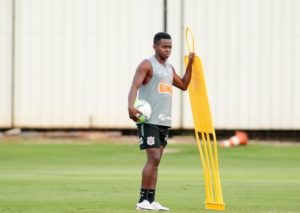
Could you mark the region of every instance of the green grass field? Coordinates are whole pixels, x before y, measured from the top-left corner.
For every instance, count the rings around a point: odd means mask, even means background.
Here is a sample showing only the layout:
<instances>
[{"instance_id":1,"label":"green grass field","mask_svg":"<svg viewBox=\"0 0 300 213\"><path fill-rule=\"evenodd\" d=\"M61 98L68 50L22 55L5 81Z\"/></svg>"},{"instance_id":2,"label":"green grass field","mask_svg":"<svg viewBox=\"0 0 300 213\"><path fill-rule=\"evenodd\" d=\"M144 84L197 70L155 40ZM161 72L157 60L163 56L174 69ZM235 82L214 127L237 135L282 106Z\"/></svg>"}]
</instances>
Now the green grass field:
<instances>
[{"instance_id":1,"label":"green grass field","mask_svg":"<svg viewBox=\"0 0 300 213\"><path fill-rule=\"evenodd\" d=\"M25 143L16 141L12 142L0 142L0 212L34 212L38 213L57 212L78 212L125 213L136 212L135 207L138 197L140 185L140 172L144 164L145 158L144 153L138 150L137 144L120 144L104 142L93 144L64 144L64 139L61 143L49 144L31 144L30 140ZM219 149L220 169L223 194L226 205L226 211L239 213L262 212L275 213L300 212L300 145L261 145L256 144L232 149ZM157 194L157 200L163 204L171 208L171 212L178 213L214 212L204 209L204 197L203 174L196 144L170 144L164 156L160 167Z\"/></svg>"}]
</instances>

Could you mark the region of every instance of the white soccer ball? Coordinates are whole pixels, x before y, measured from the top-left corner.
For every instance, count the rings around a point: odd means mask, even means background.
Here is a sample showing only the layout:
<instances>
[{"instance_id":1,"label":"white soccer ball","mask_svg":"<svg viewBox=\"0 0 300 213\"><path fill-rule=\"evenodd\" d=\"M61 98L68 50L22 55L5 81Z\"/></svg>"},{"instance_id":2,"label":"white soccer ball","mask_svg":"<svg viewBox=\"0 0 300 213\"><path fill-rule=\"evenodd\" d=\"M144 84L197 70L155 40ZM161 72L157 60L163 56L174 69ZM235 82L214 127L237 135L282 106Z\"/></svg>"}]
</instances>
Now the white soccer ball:
<instances>
[{"instance_id":1,"label":"white soccer ball","mask_svg":"<svg viewBox=\"0 0 300 213\"><path fill-rule=\"evenodd\" d=\"M141 115L139 117L139 122L142 123L150 119L151 113L151 107L149 103L147 101L143 100L136 100L134 104L134 106L140 113L141 111Z\"/></svg>"}]
</instances>

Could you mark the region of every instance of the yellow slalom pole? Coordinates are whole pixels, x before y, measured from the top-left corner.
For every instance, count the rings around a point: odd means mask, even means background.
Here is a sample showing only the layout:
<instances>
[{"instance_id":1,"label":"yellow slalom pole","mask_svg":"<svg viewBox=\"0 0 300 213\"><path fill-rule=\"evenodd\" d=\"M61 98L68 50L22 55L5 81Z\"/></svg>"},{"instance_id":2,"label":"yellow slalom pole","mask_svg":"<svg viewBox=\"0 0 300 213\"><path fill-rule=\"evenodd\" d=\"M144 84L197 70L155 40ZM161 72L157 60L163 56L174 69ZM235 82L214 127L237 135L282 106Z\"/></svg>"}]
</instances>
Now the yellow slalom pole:
<instances>
[{"instance_id":1,"label":"yellow slalom pole","mask_svg":"<svg viewBox=\"0 0 300 213\"><path fill-rule=\"evenodd\" d=\"M216 136L217 135L213 134L213 138L214 148L215 146L214 151L214 155L216 171L217 185L218 193L219 193L217 198L219 199L219 203L223 203L224 202L223 200L222 189L220 179L219 170L218 159L217 142Z\"/></svg>"},{"instance_id":2,"label":"yellow slalom pole","mask_svg":"<svg viewBox=\"0 0 300 213\"><path fill-rule=\"evenodd\" d=\"M213 177L213 184L215 191L216 202L218 202L219 201L218 196L219 193L217 179L216 175L217 171L215 170L217 170L215 164L215 158L213 154L212 147L210 139L209 133L206 133L207 143L208 147L209 157L211 164L212 171Z\"/></svg>"},{"instance_id":3,"label":"yellow slalom pole","mask_svg":"<svg viewBox=\"0 0 300 213\"><path fill-rule=\"evenodd\" d=\"M205 137L204 132L201 132L202 140L202 144L205 156L206 168L206 176L208 180L208 185L207 187L209 191L209 193L208 191L209 197L206 198L206 202L210 203L213 202L213 191L211 177L211 167L208 152L208 148L207 141Z\"/></svg>"},{"instance_id":4,"label":"yellow slalom pole","mask_svg":"<svg viewBox=\"0 0 300 213\"><path fill-rule=\"evenodd\" d=\"M217 144L215 132L213 125L206 88L202 63L200 57L194 55L194 61L192 67L192 78L188 89L189 89L190 100L194 124L196 139L198 145L199 153L202 165L204 178L205 188L206 202L205 209L221 210L225 210L225 206L223 199L219 171ZM190 28L186 28L186 40L188 52L195 51L194 36ZM187 54L184 58L185 66L187 66L189 60L189 56ZM192 47L190 47L190 42L188 38L189 34L191 38L191 43ZM200 141L199 134L201 134L202 144Z\"/></svg>"},{"instance_id":5,"label":"yellow slalom pole","mask_svg":"<svg viewBox=\"0 0 300 213\"><path fill-rule=\"evenodd\" d=\"M199 137L199 133L197 132L195 132L197 144L198 144L199 153L202 165L204 176L204 180L205 188L206 198L207 198L211 197L209 187L210 180L209 179L207 176L207 168L206 163L203 152L201 144Z\"/></svg>"}]
</instances>

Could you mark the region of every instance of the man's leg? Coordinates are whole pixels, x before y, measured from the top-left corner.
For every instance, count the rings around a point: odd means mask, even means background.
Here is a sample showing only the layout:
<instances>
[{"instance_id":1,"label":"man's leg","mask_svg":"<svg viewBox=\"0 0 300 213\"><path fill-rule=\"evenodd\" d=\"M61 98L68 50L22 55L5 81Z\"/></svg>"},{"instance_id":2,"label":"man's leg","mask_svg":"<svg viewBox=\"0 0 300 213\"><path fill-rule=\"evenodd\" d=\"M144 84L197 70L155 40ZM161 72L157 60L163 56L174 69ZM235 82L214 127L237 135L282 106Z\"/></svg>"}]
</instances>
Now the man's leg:
<instances>
[{"instance_id":1,"label":"man's leg","mask_svg":"<svg viewBox=\"0 0 300 213\"><path fill-rule=\"evenodd\" d=\"M144 167L142 174L142 181L141 188L146 189L154 189L156 188L157 178L158 168L162 155L163 149L162 145L160 148L150 148L146 149L147 157L147 161Z\"/></svg>"},{"instance_id":2,"label":"man's leg","mask_svg":"<svg viewBox=\"0 0 300 213\"><path fill-rule=\"evenodd\" d=\"M154 170L152 178L153 178L152 184L153 182L152 187L148 188L150 189L154 189L155 191L157 182L158 174L158 170L159 164L161 160L163 153L164 147L162 146L160 146L159 151L159 161L155 171Z\"/></svg>"},{"instance_id":3,"label":"man's leg","mask_svg":"<svg viewBox=\"0 0 300 213\"><path fill-rule=\"evenodd\" d=\"M155 192L157 181L158 173L158 169L163 153L164 148L166 145L165 141L160 145L162 138L159 128L155 126L151 125L152 126L146 125L138 126L140 141L140 148L146 150L147 160L142 172L141 190L140 194L140 198L137 204L137 209L148 210L169 210L168 208L161 206L158 202L154 202L155 200ZM167 137L163 137L164 140Z\"/></svg>"},{"instance_id":4,"label":"man's leg","mask_svg":"<svg viewBox=\"0 0 300 213\"><path fill-rule=\"evenodd\" d=\"M146 163L143 169L142 174L141 192L140 199L137 205L137 209L155 210L157 209L152 206L149 204L153 202L157 178L157 174L158 168L160 161L161 156L161 152L160 148L148 148L147 150L146 148L147 159ZM152 194L149 196L150 192ZM147 201L145 204L145 200Z\"/></svg>"},{"instance_id":5,"label":"man's leg","mask_svg":"<svg viewBox=\"0 0 300 213\"><path fill-rule=\"evenodd\" d=\"M149 203L150 203L153 208L154 206L154 210L162 210L166 211L171 210L168 208L163 206L159 203L155 201L155 191L157 182L158 172L158 167L163 154L164 148L163 146L160 146L160 148L152 148L146 149L147 155L147 161L142 174L142 187L143 189L147 189L148 195L147 195Z\"/></svg>"}]
</instances>

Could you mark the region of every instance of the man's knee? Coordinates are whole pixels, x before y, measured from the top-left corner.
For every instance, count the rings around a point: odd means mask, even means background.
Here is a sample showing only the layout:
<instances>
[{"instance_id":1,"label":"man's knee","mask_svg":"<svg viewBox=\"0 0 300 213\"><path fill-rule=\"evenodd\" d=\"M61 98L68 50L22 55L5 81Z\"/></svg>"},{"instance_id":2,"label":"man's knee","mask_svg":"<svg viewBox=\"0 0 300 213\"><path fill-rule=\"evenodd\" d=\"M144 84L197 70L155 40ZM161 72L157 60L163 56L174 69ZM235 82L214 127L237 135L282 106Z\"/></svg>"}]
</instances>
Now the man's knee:
<instances>
[{"instance_id":1,"label":"man's knee","mask_svg":"<svg viewBox=\"0 0 300 213\"><path fill-rule=\"evenodd\" d=\"M148 161L148 163L152 164L154 166L158 166L160 162L160 157L152 157L154 158L149 158Z\"/></svg>"},{"instance_id":2,"label":"man's knee","mask_svg":"<svg viewBox=\"0 0 300 213\"><path fill-rule=\"evenodd\" d=\"M152 164L154 166L158 166L160 162L161 157L160 150L158 149L154 149L156 150L146 150L148 151L147 155L148 153L148 160L147 160L149 164Z\"/></svg>"}]
</instances>

